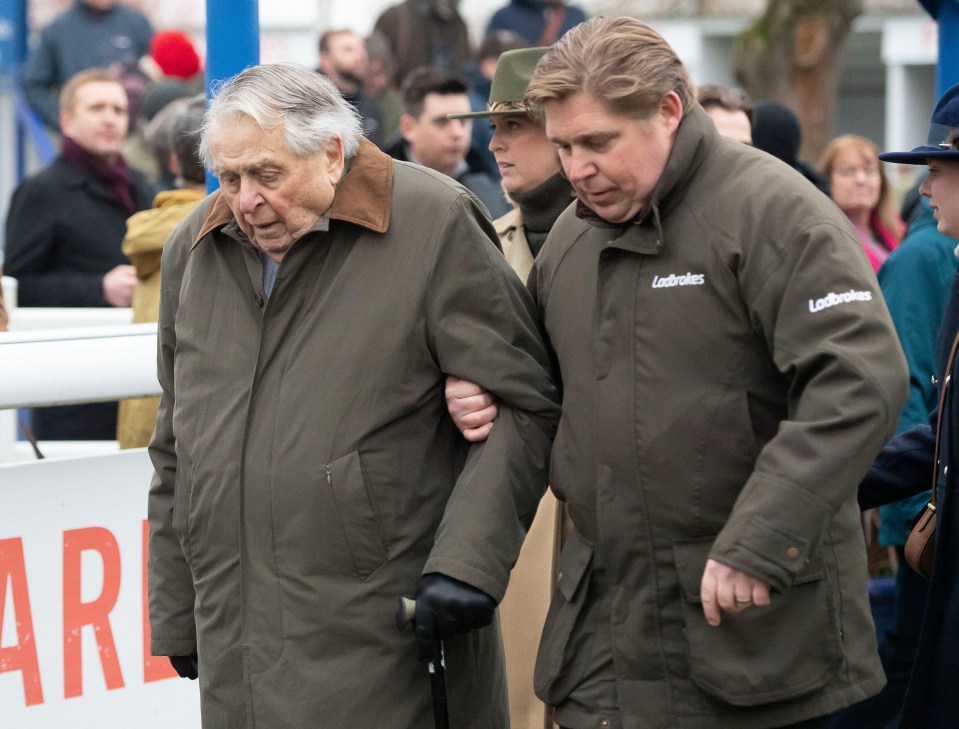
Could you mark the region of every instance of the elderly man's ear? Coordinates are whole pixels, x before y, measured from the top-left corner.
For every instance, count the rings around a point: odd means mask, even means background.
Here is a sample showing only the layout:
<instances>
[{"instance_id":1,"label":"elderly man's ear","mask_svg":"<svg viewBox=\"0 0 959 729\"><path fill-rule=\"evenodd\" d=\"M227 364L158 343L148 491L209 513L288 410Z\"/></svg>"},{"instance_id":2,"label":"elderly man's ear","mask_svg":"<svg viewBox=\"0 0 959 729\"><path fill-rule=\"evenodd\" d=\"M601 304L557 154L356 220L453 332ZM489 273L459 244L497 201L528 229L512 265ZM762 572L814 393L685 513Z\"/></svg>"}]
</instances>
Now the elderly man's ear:
<instances>
[{"instance_id":1,"label":"elderly man's ear","mask_svg":"<svg viewBox=\"0 0 959 729\"><path fill-rule=\"evenodd\" d=\"M325 151L328 173L330 177L330 183L335 187L342 177L345 166L345 158L344 149L342 141L339 137L335 137Z\"/></svg>"}]
</instances>

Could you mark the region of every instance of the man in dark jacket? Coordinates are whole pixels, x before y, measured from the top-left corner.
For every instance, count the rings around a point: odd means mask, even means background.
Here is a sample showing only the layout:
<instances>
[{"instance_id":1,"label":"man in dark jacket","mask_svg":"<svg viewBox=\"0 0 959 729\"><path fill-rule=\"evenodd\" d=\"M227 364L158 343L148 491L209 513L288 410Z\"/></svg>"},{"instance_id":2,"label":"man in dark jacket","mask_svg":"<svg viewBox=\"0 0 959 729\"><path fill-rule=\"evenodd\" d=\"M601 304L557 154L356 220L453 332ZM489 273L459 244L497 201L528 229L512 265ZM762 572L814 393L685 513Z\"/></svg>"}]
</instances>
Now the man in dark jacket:
<instances>
[{"instance_id":1,"label":"man in dark jacket","mask_svg":"<svg viewBox=\"0 0 959 729\"><path fill-rule=\"evenodd\" d=\"M21 183L13 193L6 223L5 273L17 279L19 306L69 307L130 306L137 274L121 251L127 217L150 206L154 192L137 173L128 168L120 152L128 129L128 104L123 87L104 69L91 69L77 74L62 89L60 122L64 134L61 153L51 165ZM42 439L114 439L116 431L116 402L38 409L33 412L36 436Z\"/></svg>"},{"instance_id":2,"label":"man in dark jacket","mask_svg":"<svg viewBox=\"0 0 959 729\"><path fill-rule=\"evenodd\" d=\"M151 24L140 11L112 0L76 0L73 6L57 16L41 31L38 46L29 53L25 64L22 83L26 99L47 125L54 129L58 128L60 112L58 98L61 88L69 78L86 69L120 64L125 68L133 68L142 56L148 55L153 31Z\"/></svg>"},{"instance_id":3,"label":"man in dark jacket","mask_svg":"<svg viewBox=\"0 0 959 729\"><path fill-rule=\"evenodd\" d=\"M475 194L486 207L492 219L497 219L511 209L500 187L491 176L479 171L469 161L472 122L468 119L449 118L450 115L470 114L471 109L467 85L461 77L429 67L414 70L406 80L402 89L404 108L400 121L399 135L386 145L385 151L395 159L417 163L451 177Z\"/></svg>"},{"instance_id":4,"label":"man in dark jacket","mask_svg":"<svg viewBox=\"0 0 959 729\"><path fill-rule=\"evenodd\" d=\"M486 30L487 35L497 30L508 30L518 33L532 46L547 46L552 44L570 29L586 19L586 14L579 6L566 3L564 0L511 0L508 4L500 8L493 13Z\"/></svg>"},{"instance_id":5,"label":"man in dark jacket","mask_svg":"<svg viewBox=\"0 0 959 729\"><path fill-rule=\"evenodd\" d=\"M324 74L334 83L341 94L358 112L363 122L364 135L377 146L382 146L382 127L380 110L376 102L365 93L364 80L367 72L368 58L364 40L348 28L325 31L320 37L318 45L319 55L318 71Z\"/></svg>"},{"instance_id":6,"label":"man in dark jacket","mask_svg":"<svg viewBox=\"0 0 959 729\"><path fill-rule=\"evenodd\" d=\"M437 660L437 639L444 638L451 727L474 729L509 726L502 652L494 611L545 486L546 460L559 406L529 295L495 246L493 229L475 198L450 179L419 166L393 160L362 138L358 119L327 79L290 63L249 68L226 84L209 106L200 149L222 185L173 232L163 250L157 375L163 392L150 453L157 471L150 488L149 597L152 653L169 656L182 676L199 677L203 729L298 727L432 729L428 668L415 662L417 640L423 656ZM505 404L487 442L476 446L462 440L447 416L442 385L444 372L478 379ZM399 634L393 619L397 597L416 593L416 636Z\"/></svg>"},{"instance_id":7,"label":"man in dark jacket","mask_svg":"<svg viewBox=\"0 0 959 729\"><path fill-rule=\"evenodd\" d=\"M627 727L741 729L825 726L830 712L876 693L884 683L868 601L866 561L855 486L895 423L906 393L906 365L876 282L852 228L837 208L786 165L742 143L721 137L694 95L687 71L660 34L634 18L591 19L571 30L538 61L525 101L545 117L546 132L580 201L559 216L528 280L563 383L563 412L551 457L550 488L567 504L575 527L559 559L562 577L543 630L534 685L561 727Z\"/></svg>"},{"instance_id":8,"label":"man in dark jacket","mask_svg":"<svg viewBox=\"0 0 959 729\"><path fill-rule=\"evenodd\" d=\"M389 40L395 61L393 82L398 88L413 70L422 66L430 66L448 72L459 73L470 56L471 50L467 27L458 10L459 0L405 0L384 10L375 23L374 29Z\"/></svg>"}]
</instances>

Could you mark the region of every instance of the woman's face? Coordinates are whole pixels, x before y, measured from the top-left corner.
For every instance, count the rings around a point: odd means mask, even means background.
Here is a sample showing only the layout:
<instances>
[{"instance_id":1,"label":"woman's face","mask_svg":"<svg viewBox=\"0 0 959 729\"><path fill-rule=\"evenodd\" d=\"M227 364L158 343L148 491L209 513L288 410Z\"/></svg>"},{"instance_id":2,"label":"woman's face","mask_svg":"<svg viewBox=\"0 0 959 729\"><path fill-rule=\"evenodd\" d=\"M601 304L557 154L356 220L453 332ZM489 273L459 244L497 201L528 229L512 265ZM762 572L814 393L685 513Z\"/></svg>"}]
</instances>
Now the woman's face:
<instances>
[{"instance_id":1,"label":"woman's face","mask_svg":"<svg viewBox=\"0 0 959 729\"><path fill-rule=\"evenodd\" d=\"M839 152L836 156L830 173L830 183L833 199L848 217L853 218L872 212L878 205L881 192L881 176L878 159L868 156L862 150L847 149Z\"/></svg>"},{"instance_id":2,"label":"woman's face","mask_svg":"<svg viewBox=\"0 0 959 729\"><path fill-rule=\"evenodd\" d=\"M494 155L501 174L503 187L509 193L522 193L529 192L545 182L561 169L559 159L555 148L548 140L544 129L525 114L490 116L490 125L494 133L488 147Z\"/></svg>"},{"instance_id":3,"label":"woman's face","mask_svg":"<svg viewBox=\"0 0 959 729\"><path fill-rule=\"evenodd\" d=\"M927 176L920 186L919 190L921 194L929 198L931 207L938 223L938 230L945 235L953 237L959 237L959 162L949 162L930 159L928 163L929 169Z\"/></svg>"}]
</instances>

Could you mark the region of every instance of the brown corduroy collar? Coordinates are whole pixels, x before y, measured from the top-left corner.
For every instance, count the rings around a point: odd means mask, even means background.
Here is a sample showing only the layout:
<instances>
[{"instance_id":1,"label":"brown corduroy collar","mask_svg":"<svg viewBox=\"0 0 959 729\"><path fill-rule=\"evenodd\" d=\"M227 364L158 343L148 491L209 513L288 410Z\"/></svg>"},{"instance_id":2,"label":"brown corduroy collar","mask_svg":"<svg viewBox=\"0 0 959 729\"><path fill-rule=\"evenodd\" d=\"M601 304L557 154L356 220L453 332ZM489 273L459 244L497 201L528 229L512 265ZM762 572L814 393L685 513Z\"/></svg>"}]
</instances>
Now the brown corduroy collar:
<instances>
[{"instance_id":1,"label":"brown corduroy collar","mask_svg":"<svg viewBox=\"0 0 959 729\"><path fill-rule=\"evenodd\" d=\"M364 139L355 158L351 162L342 182L338 187L330 213L330 218L359 225L379 233L386 232L390 223L393 167L391 158L380 151L375 145ZM193 247L207 234L228 224L235 217L221 193L217 191L212 198L208 214L194 242Z\"/></svg>"}]
</instances>

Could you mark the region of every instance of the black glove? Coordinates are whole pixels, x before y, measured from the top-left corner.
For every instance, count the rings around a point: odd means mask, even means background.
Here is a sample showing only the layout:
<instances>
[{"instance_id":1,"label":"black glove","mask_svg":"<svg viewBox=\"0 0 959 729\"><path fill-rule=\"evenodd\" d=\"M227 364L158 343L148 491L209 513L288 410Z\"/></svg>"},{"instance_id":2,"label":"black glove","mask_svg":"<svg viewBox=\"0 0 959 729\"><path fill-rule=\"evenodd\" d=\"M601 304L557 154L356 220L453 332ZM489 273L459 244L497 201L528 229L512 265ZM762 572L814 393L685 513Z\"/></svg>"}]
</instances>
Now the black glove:
<instances>
[{"instance_id":1,"label":"black glove","mask_svg":"<svg viewBox=\"0 0 959 729\"><path fill-rule=\"evenodd\" d=\"M423 661L433 660L438 655L439 641L471 630L489 625L493 618L497 602L484 592L467 584L439 573L429 573L421 577L416 593L415 634L418 647L418 658Z\"/></svg>"},{"instance_id":2,"label":"black glove","mask_svg":"<svg viewBox=\"0 0 959 729\"><path fill-rule=\"evenodd\" d=\"M169 660L173 667L181 678L187 678L195 681L198 677L198 657L196 651L192 654L187 656L170 656Z\"/></svg>"}]
</instances>

